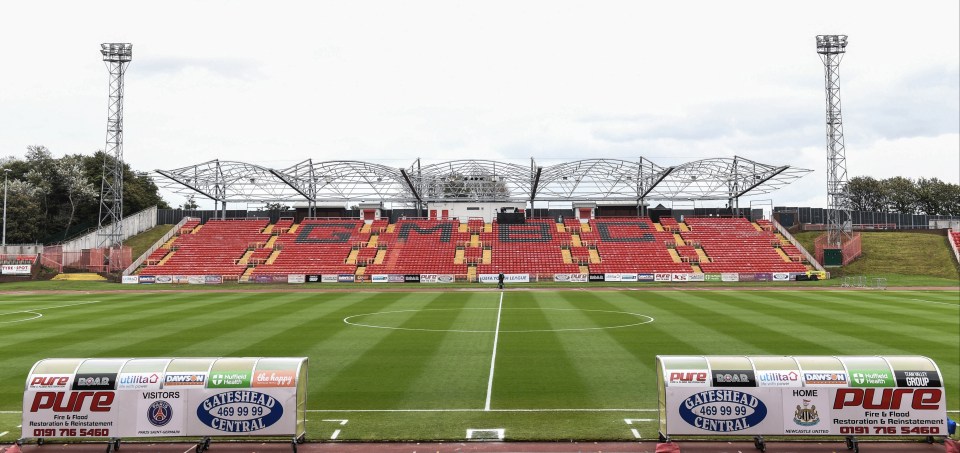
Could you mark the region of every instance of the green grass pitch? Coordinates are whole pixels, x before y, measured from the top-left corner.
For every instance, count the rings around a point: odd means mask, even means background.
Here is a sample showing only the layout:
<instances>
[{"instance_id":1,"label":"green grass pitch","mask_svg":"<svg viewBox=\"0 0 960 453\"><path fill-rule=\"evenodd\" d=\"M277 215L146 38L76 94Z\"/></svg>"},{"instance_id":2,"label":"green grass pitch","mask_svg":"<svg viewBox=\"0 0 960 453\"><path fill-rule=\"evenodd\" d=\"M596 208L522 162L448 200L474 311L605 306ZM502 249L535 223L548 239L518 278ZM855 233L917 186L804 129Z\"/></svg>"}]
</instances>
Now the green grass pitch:
<instances>
[{"instance_id":1,"label":"green grass pitch","mask_svg":"<svg viewBox=\"0 0 960 453\"><path fill-rule=\"evenodd\" d=\"M954 291L776 291L692 290L677 291L493 290L438 292L192 292L135 293L131 292L0 295L0 434L0 442L17 439L25 374L38 359L54 357L309 356L308 439L352 440L463 440L468 429L505 429L506 440L617 439L656 438L655 355L927 355L937 362L944 376L951 418L960 406L960 296Z\"/></svg>"}]
</instances>

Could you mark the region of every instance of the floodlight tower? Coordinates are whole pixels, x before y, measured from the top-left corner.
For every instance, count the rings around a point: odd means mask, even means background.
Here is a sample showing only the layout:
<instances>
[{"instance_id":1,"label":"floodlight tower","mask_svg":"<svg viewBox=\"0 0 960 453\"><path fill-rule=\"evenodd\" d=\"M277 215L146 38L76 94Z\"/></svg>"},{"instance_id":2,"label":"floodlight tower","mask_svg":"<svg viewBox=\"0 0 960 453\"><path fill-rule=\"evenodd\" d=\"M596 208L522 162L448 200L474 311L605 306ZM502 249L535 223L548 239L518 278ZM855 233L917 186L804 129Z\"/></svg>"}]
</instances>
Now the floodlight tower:
<instances>
[{"instance_id":1,"label":"floodlight tower","mask_svg":"<svg viewBox=\"0 0 960 453\"><path fill-rule=\"evenodd\" d=\"M100 237L98 243L100 247L111 247L122 242L123 156L122 150L123 140L123 111L124 73L132 57L132 43L103 43L101 47L101 54L110 74L106 144L104 151L104 157L100 203L99 224Z\"/></svg>"},{"instance_id":2,"label":"floodlight tower","mask_svg":"<svg viewBox=\"0 0 960 453\"><path fill-rule=\"evenodd\" d=\"M827 237L829 246L838 247L850 236L851 226L848 222L851 218L850 212L844 200L848 180L845 157L839 81L839 65L844 54L847 43L847 35L816 35L817 51L825 67L826 115L828 208L827 221Z\"/></svg>"}]
</instances>

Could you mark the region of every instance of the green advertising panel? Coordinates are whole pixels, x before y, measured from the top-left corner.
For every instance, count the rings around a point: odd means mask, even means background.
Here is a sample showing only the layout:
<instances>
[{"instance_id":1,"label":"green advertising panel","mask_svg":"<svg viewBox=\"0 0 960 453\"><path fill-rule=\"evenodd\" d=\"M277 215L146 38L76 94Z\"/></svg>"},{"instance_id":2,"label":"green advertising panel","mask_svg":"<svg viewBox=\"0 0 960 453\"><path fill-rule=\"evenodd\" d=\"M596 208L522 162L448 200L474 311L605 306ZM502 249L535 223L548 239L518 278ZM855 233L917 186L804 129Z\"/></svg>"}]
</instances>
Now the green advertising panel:
<instances>
[{"instance_id":1,"label":"green advertising panel","mask_svg":"<svg viewBox=\"0 0 960 453\"><path fill-rule=\"evenodd\" d=\"M869 369L850 369L850 387L894 387L895 383L893 375L889 370Z\"/></svg>"},{"instance_id":2,"label":"green advertising panel","mask_svg":"<svg viewBox=\"0 0 960 453\"><path fill-rule=\"evenodd\" d=\"M210 374L208 384L208 388L249 388L251 380L251 371L218 371Z\"/></svg>"}]
</instances>

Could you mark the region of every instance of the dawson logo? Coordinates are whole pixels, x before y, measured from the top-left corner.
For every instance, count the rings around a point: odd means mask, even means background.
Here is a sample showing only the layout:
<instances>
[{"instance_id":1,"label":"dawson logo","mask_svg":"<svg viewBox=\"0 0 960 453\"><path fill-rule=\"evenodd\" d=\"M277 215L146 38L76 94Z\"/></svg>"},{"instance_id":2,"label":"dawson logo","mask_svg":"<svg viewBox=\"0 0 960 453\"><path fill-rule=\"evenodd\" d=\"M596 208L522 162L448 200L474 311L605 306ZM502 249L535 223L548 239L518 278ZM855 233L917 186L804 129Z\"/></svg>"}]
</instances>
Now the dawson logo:
<instances>
[{"instance_id":1,"label":"dawson logo","mask_svg":"<svg viewBox=\"0 0 960 453\"><path fill-rule=\"evenodd\" d=\"M809 385L846 385L848 381L846 373L840 372L805 372L803 374L804 382Z\"/></svg>"},{"instance_id":2,"label":"dawson logo","mask_svg":"<svg viewBox=\"0 0 960 453\"><path fill-rule=\"evenodd\" d=\"M797 405L793 420L796 425L807 427L813 426L819 423L820 419L815 405L811 405L811 400L803 399L802 401L803 405Z\"/></svg>"},{"instance_id":3,"label":"dawson logo","mask_svg":"<svg viewBox=\"0 0 960 453\"><path fill-rule=\"evenodd\" d=\"M764 403L756 397L747 393L734 390L710 390L696 393L685 399L679 407L679 412L682 419L692 426L706 431L717 432L732 432L745 430L755 426L762 422L767 414L767 409Z\"/></svg>"},{"instance_id":4,"label":"dawson logo","mask_svg":"<svg viewBox=\"0 0 960 453\"><path fill-rule=\"evenodd\" d=\"M151 403L147 410L147 417L149 422L154 426L161 427L168 424L173 415L172 406L166 401L159 400Z\"/></svg>"},{"instance_id":5,"label":"dawson logo","mask_svg":"<svg viewBox=\"0 0 960 453\"><path fill-rule=\"evenodd\" d=\"M207 426L216 430L233 433L241 433L257 431L268 427L279 421L283 414L283 407L276 399L269 395L250 390L239 390L221 393L211 396L201 402L196 411L198 419Z\"/></svg>"},{"instance_id":6,"label":"dawson logo","mask_svg":"<svg viewBox=\"0 0 960 453\"><path fill-rule=\"evenodd\" d=\"M206 376L202 374L166 374L164 381L164 386L201 386L205 384Z\"/></svg>"}]
</instances>

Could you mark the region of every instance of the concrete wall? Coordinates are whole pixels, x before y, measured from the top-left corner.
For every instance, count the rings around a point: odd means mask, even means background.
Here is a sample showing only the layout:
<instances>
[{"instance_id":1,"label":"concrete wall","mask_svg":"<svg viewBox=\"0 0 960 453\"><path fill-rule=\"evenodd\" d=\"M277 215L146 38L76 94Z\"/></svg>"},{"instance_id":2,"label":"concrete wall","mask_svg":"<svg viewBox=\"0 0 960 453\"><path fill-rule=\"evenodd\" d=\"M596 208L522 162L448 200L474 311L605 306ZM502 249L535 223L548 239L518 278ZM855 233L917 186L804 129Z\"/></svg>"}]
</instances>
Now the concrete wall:
<instances>
[{"instance_id":1,"label":"concrete wall","mask_svg":"<svg viewBox=\"0 0 960 453\"><path fill-rule=\"evenodd\" d=\"M135 235L152 228L157 225L157 207L153 206L131 215L125 217L122 221L122 240L125 240ZM100 229L66 242L62 244L64 252L77 251L99 247L102 239L100 235Z\"/></svg>"}]
</instances>

